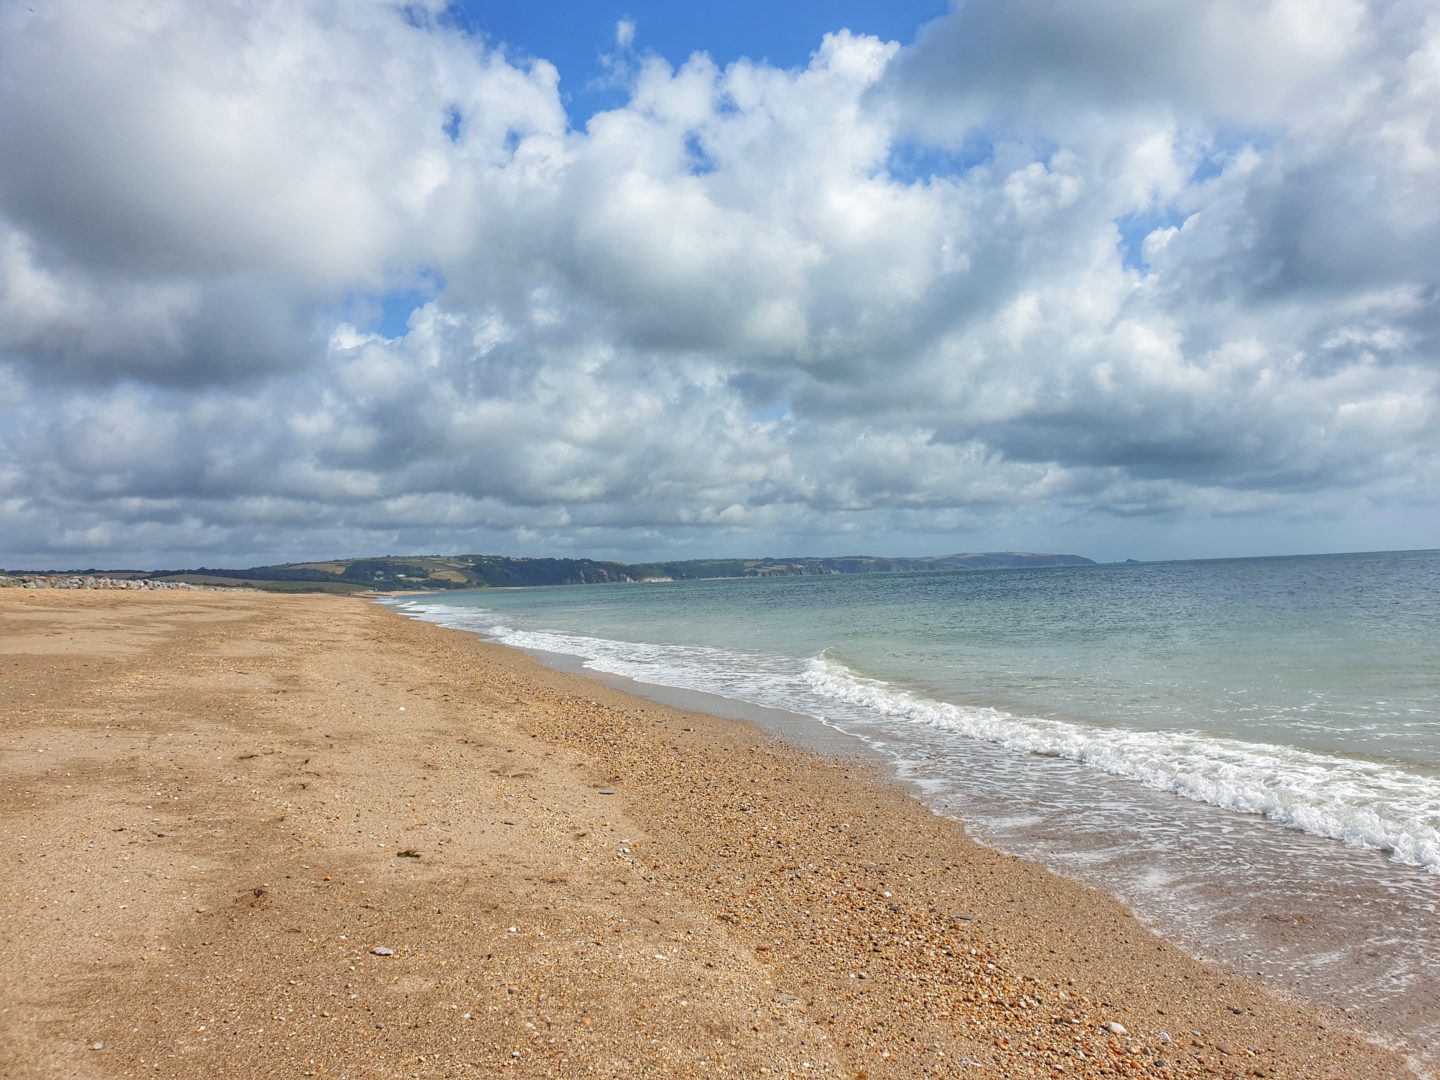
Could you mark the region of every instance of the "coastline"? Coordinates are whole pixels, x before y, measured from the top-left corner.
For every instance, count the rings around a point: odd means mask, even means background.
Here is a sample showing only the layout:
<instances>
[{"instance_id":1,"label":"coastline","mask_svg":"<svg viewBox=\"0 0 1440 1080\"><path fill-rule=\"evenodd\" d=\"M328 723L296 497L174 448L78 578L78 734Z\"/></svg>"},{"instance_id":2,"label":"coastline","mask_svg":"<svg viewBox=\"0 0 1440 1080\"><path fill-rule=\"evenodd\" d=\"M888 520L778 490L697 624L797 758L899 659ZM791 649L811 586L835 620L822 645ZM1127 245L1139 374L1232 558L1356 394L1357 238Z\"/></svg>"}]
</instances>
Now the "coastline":
<instances>
[{"instance_id":1,"label":"coastline","mask_svg":"<svg viewBox=\"0 0 1440 1080\"><path fill-rule=\"evenodd\" d=\"M422 1075L658 1075L1372 1077L1413 1075L1399 1057L1346 1032L1344 1019L1302 1008L1154 938L1111 898L969 841L961 824L937 815L862 761L817 757L745 722L675 709L467 634L413 621L365 599L249 593L7 593L0 596L4 770L17 781L0 808L13 856L0 872L9 946L0 959L0 1075Z\"/></svg>"}]
</instances>

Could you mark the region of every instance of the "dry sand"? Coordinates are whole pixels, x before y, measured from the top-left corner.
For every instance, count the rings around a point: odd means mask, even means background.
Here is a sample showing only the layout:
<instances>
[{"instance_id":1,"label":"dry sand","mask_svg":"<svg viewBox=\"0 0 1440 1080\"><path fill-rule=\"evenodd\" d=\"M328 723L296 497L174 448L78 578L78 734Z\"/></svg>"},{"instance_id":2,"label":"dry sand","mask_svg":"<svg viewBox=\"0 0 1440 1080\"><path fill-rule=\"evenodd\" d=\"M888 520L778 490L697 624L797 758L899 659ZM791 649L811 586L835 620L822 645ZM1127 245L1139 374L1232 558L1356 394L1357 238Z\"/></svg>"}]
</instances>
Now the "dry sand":
<instances>
[{"instance_id":1,"label":"dry sand","mask_svg":"<svg viewBox=\"0 0 1440 1080\"><path fill-rule=\"evenodd\" d=\"M670 710L456 632L410 622L361 599L252 594L29 592L0 591L0 830L0 1073L7 1077L255 1077L644 1076L1042 1077L1071 1076L1375 1078L1408 1075L1401 1059L1349 1035L1339 1021L1283 1002L1249 982L1195 962L1146 932L1113 900L971 843L958 823L939 818L861 764L815 759L743 724Z\"/></svg>"}]
</instances>

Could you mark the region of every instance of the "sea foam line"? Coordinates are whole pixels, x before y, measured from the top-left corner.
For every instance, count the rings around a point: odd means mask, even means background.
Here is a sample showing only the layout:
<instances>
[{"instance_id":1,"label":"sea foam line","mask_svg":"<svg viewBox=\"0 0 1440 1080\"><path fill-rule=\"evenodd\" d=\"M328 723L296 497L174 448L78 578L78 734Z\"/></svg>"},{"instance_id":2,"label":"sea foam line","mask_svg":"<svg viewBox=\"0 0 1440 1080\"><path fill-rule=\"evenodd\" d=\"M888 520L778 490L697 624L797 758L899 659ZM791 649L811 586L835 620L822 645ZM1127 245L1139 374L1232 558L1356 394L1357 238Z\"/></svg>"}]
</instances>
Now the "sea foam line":
<instances>
[{"instance_id":1,"label":"sea foam line","mask_svg":"<svg viewBox=\"0 0 1440 1080\"><path fill-rule=\"evenodd\" d=\"M1260 815L1276 823L1347 844L1382 851L1395 860L1440 874L1440 781L1374 762L1318 754L1296 748L1246 742L1188 732L1159 732L1088 726L929 699L882 681L866 678L824 654L812 660L804 679L820 698L897 721L1023 751L1073 760L1152 787L1242 813Z\"/></svg>"},{"instance_id":2,"label":"sea foam line","mask_svg":"<svg viewBox=\"0 0 1440 1080\"><path fill-rule=\"evenodd\" d=\"M699 691L768 706L810 713L802 660L702 645L669 645L624 641L556 631L517 629L506 624L498 613L478 608L463 608L442 604L409 603L390 604L409 617L481 634L504 645L531 650L578 657L589 670L626 677L645 683Z\"/></svg>"}]
</instances>

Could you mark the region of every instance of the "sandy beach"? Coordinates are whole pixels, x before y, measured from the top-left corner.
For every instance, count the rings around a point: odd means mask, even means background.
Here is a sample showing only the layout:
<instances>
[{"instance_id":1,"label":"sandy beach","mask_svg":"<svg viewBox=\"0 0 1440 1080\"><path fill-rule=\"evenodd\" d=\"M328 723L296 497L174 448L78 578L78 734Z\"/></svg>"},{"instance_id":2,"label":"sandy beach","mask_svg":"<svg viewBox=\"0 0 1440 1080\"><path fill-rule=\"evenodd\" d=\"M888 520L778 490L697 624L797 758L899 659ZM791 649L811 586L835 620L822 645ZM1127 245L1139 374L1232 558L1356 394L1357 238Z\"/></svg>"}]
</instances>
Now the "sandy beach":
<instances>
[{"instance_id":1,"label":"sandy beach","mask_svg":"<svg viewBox=\"0 0 1440 1080\"><path fill-rule=\"evenodd\" d=\"M0 822L7 854L0 868L0 1075L7 1077L441 1077L462 1076L1217 1077L1370 1078L1412 1076L1403 1058L1350 1033L1342 1019L1301 1008L1241 978L1195 961L1146 931L1114 900L967 840L962 824L938 817L863 763L817 758L742 723L671 709L457 632L412 622L361 598L200 592L65 592L0 590Z\"/></svg>"}]
</instances>

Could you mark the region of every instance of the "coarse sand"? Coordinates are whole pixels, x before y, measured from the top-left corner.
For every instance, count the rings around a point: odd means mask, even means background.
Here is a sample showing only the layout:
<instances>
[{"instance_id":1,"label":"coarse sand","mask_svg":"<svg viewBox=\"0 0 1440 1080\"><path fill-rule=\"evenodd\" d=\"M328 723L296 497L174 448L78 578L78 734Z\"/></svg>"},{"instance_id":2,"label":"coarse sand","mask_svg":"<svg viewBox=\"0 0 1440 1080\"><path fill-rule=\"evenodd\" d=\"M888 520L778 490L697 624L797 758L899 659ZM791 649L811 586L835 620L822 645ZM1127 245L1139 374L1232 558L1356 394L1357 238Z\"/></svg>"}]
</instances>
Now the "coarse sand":
<instances>
[{"instance_id":1,"label":"coarse sand","mask_svg":"<svg viewBox=\"0 0 1440 1080\"><path fill-rule=\"evenodd\" d=\"M409 621L365 599L252 593L2 591L0 598L0 1075L7 1077L459 1077L463 1076L1214 1077L1371 1078L1409 1076L1405 1060L1350 1033L1341 1019L1312 1011L1187 956L1151 935L1110 898L978 845L863 763L814 757L748 725L660 706L461 633Z\"/></svg>"}]
</instances>

